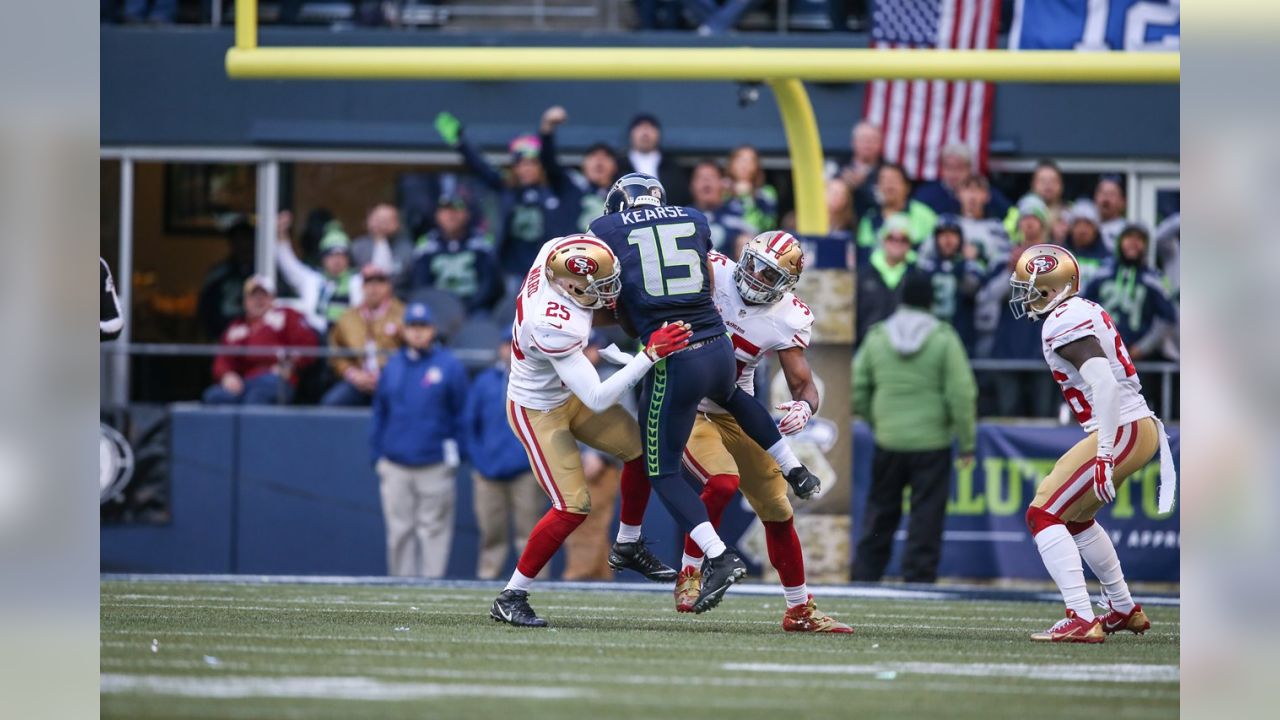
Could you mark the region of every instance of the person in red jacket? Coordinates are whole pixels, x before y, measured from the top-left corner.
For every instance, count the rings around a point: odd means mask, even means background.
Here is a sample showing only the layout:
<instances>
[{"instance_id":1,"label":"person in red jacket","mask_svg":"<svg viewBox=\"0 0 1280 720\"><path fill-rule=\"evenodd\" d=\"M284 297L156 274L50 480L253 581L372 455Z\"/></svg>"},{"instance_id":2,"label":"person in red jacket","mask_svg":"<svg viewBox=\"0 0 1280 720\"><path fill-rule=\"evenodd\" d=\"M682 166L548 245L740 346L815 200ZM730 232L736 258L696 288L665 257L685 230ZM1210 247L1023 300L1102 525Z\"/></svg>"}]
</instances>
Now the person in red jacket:
<instances>
[{"instance_id":1,"label":"person in red jacket","mask_svg":"<svg viewBox=\"0 0 1280 720\"><path fill-rule=\"evenodd\" d=\"M213 376L216 383L203 393L203 402L211 404L287 404L293 397L297 379L297 371L315 359L310 357L297 357L290 353L265 351L260 354L221 354L216 357L213 366ZM274 307L274 288L270 279L255 274L246 280L244 286L244 315L233 321L225 331L220 342L224 346L243 348L252 347L314 347L317 343L316 337L300 313L288 308Z\"/></svg>"}]
</instances>

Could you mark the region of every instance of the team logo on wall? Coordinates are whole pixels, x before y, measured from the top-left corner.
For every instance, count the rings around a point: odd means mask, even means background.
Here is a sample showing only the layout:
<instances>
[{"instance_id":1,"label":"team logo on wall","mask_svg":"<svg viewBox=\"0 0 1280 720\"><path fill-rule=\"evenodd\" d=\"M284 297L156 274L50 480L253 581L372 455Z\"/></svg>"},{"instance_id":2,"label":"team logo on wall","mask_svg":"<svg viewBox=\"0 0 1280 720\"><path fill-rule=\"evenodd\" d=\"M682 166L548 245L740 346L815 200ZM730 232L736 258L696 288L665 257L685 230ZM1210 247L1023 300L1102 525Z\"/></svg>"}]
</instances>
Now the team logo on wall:
<instances>
[{"instance_id":1,"label":"team logo on wall","mask_svg":"<svg viewBox=\"0 0 1280 720\"><path fill-rule=\"evenodd\" d=\"M573 273L581 276L585 276L595 274L598 270L598 264L592 259L586 256L578 255L568 259L565 266Z\"/></svg>"},{"instance_id":2,"label":"team logo on wall","mask_svg":"<svg viewBox=\"0 0 1280 720\"><path fill-rule=\"evenodd\" d=\"M1028 261L1026 268L1029 273L1036 274L1043 274L1053 271L1058 265L1058 261L1055 257L1048 255L1039 255Z\"/></svg>"},{"instance_id":3,"label":"team logo on wall","mask_svg":"<svg viewBox=\"0 0 1280 720\"><path fill-rule=\"evenodd\" d=\"M100 424L100 465L99 469L100 497L100 504L104 504L120 495L132 477L134 469L134 454L129 442L115 429L105 424Z\"/></svg>"}]
</instances>

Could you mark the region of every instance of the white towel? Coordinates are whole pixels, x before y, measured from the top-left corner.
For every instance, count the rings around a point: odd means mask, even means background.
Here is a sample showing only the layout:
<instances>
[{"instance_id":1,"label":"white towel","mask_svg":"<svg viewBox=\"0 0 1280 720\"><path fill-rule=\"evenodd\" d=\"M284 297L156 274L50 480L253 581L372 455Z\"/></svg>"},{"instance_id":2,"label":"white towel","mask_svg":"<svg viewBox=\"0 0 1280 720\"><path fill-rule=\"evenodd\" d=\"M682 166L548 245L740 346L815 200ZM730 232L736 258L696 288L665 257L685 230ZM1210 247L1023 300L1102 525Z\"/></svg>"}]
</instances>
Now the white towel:
<instances>
[{"instance_id":1,"label":"white towel","mask_svg":"<svg viewBox=\"0 0 1280 720\"><path fill-rule=\"evenodd\" d=\"M1158 496L1158 511L1162 514L1169 513L1173 508L1176 493L1177 475L1165 427L1159 418L1155 417L1159 434L1160 462L1160 478Z\"/></svg>"}]
</instances>

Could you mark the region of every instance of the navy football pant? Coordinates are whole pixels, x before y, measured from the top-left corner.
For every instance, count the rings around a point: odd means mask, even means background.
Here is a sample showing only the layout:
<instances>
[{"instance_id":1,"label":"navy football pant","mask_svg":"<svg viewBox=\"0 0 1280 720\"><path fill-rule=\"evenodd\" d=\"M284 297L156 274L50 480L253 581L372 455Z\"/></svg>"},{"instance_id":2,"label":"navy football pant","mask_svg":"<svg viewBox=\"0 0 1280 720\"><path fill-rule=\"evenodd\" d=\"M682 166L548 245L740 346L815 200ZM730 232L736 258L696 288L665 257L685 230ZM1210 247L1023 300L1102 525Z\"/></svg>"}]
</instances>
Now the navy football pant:
<instances>
[{"instance_id":1,"label":"navy football pant","mask_svg":"<svg viewBox=\"0 0 1280 720\"><path fill-rule=\"evenodd\" d=\"M780 440L781 436L767 410L759 401L736 386L736 364L732 346L727 336L719 336L705 345L676 353L660 361L646 377L642 391L639 420L645 447L645 465L650 481L660 500L685 533L709 519L697 492L682 477L681 460L697 415L697 408L703 398L710 398L732 414L747 435L767 450Z\"/></svg>"}]
</instances>

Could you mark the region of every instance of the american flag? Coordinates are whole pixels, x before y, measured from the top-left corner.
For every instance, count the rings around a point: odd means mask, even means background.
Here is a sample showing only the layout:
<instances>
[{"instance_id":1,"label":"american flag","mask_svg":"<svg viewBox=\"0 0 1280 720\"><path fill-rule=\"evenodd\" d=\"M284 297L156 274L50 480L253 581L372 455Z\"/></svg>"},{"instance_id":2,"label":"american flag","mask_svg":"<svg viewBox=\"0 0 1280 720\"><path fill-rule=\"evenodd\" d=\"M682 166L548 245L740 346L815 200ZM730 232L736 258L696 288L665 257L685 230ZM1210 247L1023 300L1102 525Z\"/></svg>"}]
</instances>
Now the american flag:
<instances>
[{"instance_id":1,"label":"american flag","mask_svg":"<svg viewBox=\"0 0 1280 720\"><path fill-rule=\"evenodd\" d=\"M863 119L873 122L884 131L886 160L901 164L913 178L934 179L938 175L940 151L946 144L963 143L970 146L981 170L986 168L994 86L980 81L877 80L867 84ZM876 0L873 13L872 48L885 51L903 48L990 49L995 46L999 17L999 0Z\"/></svg>"}]
</instances>

